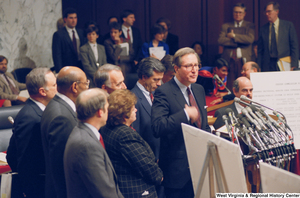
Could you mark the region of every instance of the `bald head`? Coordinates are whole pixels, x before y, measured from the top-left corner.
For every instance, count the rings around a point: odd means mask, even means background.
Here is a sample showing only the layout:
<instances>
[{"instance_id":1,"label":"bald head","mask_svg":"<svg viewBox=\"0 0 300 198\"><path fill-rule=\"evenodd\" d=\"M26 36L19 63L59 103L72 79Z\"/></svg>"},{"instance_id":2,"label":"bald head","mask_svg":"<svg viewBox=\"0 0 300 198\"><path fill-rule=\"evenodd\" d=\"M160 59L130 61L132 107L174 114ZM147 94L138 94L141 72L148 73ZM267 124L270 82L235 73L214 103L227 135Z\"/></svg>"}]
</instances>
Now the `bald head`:
<instances>
[{"instance_id":1,"label":"bald head","mask_svg":"<svg viewBox=\"0 0 300 198\"><path fill-rule=\"evenodd\" d=\"M248 78L249 80L250 78L250 73L260 72L259 71L259 67L257 63L251 61L246 63L245 63L242 68L241 75Z\"/></svg>"},{"instance_id":2,"label":"bald head","mask_svg":"<svg viewBox=\"0 0 300 198\"><path fill-rule=\"evenodd\" d=\"M251 99L252 99L252 96L253 86L250 80L246 77L240 77L236 79L233 84L233 92L236 97L240 98L242 94L243 95L244 95Z\"/></svg>"}]
</instances>

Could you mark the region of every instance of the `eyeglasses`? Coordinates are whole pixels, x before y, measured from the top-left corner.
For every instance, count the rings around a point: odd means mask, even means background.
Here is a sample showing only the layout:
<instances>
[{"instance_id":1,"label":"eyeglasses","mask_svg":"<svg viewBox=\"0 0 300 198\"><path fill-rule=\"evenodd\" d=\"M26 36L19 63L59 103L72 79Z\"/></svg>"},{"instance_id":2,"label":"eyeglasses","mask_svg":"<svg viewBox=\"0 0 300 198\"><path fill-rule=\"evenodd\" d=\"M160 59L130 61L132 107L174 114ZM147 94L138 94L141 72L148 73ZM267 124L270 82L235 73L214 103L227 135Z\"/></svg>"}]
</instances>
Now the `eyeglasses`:
<instances>
[{"instance_id":1,"label":"eyeglasses","mask_svg":"<svg viewBox=\"0 0 300 198\"><path fill-rule=\"evenodd\" d=\"M234 11L234 14L244 14L244 12L242 12Z\"/></svg>"},{"instance_id":2,"label":"eyeglasses","mask_svg":"<svg viewBox=\"0 0 300 198\"><path fill-rule=\"evenodd\" d=\"M192 71L192 69L199 70L199 67L200 69L202 65L200 64L194 64L196 65L191 64L189 65L181 65L181 67L183 67L188 71Z\"/></svg>"},{"instance_id":3,"label":"eyeglasses","mask_svg":"<svg viewBox=\"0 0 300 198\"><path fill-rule=\"evenodd\" d=\"M90 83L90 80L87 80L87 82L75 81L79 84L80 83L86 84L85 85L88 87Z\"/></svg>"}]
</instances>

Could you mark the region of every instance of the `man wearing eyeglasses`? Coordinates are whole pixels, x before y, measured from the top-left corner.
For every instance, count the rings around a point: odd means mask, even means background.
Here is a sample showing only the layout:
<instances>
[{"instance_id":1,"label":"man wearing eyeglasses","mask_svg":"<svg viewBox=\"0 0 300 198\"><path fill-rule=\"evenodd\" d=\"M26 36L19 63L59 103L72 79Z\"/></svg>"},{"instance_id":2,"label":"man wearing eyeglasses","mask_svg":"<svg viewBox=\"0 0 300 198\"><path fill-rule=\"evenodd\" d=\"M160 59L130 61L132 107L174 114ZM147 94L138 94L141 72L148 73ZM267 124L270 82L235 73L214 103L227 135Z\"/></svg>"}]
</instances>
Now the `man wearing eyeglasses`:
<instances>
[{"instance_id":1,"label":"man wearing eyeglasses","mask_svg":"<svg viewBox=\"0 0 300 198\"><path fill-rule=\"evenodd\" d=\"M298 68L298 64L299 52L297 34L295 29L293 23L288 21L282 20L278 18L279 10L279 4L275 2L269 2L265 8L265 13L268 19L268 23L261 27L258 42L258 64L261 68L261 71L279 71L279 66L278 68L277 62L279 59L287 56L291 56L291 67Z\"/></svg>"},{"instance_id":2,"label":"man wearing eyeglasses","mask_svg":"<svg viewBox=\"0 0 300 198\"><path fill-rule=\"evenodd\" d=\"M63 159L64 152L66 143L68 139L69 135L77 124L77 120L75 102L80 93L89 88L89 82L84 72L76 66L66 66L60 70L57 76L57 90L58 92L51 101L50 101L42 115L41 122L41 136L45 158L46 176L45 195L46 198L61 197L67 197L66 192L66 185L64 172Z\"/></svg>"},{"instance_id":3,"label":"man wearing eyeglasses","mask_svg":"<svg viewBox=\"0 0 300 198\"><path fill-rule=\"evenodd\" d=\"M186 123L207 131L210 132L210 128L207 121L207 112L205 108L205 93L203 88L200 84L195 84L198 76L198 71L200 67L200 58L193 49L187 47L180 49L175 53L173 61L175 76L173 79L156 89L153 102L151 115L152 121L152 129L155 137L160 137L161 141L159 164L161 169L163 170L164 178L162 185L165 187L166 198L190 198L194 197L194 194L186 151L181 127L181 123Z\"/></svg>"},{"instance_id":4,"label":"man wearing eyeglasses","mask_svg":"<svg viewBox=\"0 0 300 198\"><path fill-rule=\"evenodd\" d=\"M229 72L227 78L227 87L231 88L235 79L239 77L242 69L243 64L251 60L252 52L252 43L254 42L255 34L254 24L250 22L244 20L246 13L246 6L242 3L236 3L233 8L233 14L234 22L226 23L222 25L221 33L220 33L218 41L219 45L223 46L223 51L222 56L229 64Z\"/></svg>"}]
</instances>

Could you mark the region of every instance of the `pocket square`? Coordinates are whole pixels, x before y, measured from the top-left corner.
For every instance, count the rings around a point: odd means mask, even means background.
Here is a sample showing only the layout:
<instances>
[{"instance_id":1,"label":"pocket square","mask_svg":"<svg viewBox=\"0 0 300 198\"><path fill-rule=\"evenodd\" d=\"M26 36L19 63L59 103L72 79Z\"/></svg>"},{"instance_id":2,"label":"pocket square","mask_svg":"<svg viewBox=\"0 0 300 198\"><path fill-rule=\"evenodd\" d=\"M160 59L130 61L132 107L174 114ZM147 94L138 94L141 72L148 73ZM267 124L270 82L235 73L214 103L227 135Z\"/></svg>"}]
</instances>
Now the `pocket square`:
<instances>
[{"instance_id":1,"label":"pocket square","mask_svg":"<svg viewBox=\"0 0 300 198\"><path fill-rule=\"evenodd\" d=\"M149 191L144 191L142 194L142 196L149 195Z\"/></svg>"}]
</instances>

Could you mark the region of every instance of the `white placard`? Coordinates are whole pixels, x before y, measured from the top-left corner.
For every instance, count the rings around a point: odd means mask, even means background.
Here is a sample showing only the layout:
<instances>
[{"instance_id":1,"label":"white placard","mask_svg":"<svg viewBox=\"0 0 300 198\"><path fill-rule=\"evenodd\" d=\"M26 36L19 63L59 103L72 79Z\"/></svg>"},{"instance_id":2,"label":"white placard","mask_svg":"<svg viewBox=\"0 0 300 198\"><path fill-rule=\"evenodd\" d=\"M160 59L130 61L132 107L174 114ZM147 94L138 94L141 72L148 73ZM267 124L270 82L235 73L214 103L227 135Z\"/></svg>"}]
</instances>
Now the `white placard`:
<instances>
[{"instance_id":1,"label":"white placard","mask_svg":"<svg viewBox=\"0 0 300 198\"><path fill-rule=\"evenodd\" d=\"M300 71L286 71L284 72L269 72L251 73L250 78L253 85L253 100L260 103L272 108L281 112L285 115L288 124L292 130L294 134L294 140L296 149L300 149Z\"/></svg>"}]
</instances>

